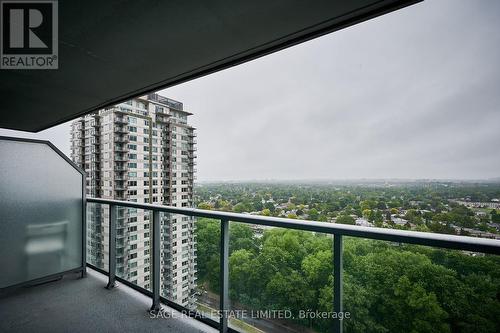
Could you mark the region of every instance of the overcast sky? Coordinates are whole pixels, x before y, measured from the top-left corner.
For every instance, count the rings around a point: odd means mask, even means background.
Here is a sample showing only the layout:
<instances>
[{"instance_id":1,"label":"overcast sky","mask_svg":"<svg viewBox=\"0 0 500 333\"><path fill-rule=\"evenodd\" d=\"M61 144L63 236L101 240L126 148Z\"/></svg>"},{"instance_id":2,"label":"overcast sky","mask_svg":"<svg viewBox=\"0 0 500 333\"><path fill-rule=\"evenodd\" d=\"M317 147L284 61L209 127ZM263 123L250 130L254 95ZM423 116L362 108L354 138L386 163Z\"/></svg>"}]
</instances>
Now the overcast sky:
<instances>
[{"instance_id":1,"label":"overcast sky","mask_svg":"<svg viewBox=\"0 0 500 333\"><path fill-rule=\"evenodd\" d=\"M500 176L500 15L500 0L428 0L421 3L233 68L162 91L165 96L182 101L186 109L194 114L189 121L198 129L198 180L333 179L358 178L453 178L482 179ZM65 124L36 135L51 140L65 152L69 154L69 125ZM0 134L12 134L12 131L0 130Z\"/></svg>"}]
</instances>

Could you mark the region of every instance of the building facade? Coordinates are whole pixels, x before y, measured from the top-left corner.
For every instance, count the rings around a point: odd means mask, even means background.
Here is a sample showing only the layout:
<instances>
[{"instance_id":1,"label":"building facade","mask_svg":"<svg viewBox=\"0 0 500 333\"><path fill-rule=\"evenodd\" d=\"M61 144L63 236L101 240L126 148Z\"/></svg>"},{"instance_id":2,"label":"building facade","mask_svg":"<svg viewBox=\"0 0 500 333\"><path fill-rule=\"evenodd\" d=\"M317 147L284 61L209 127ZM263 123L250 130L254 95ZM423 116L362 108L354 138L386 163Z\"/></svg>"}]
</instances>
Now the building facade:
<instances>
[{"instance_id":1,"label":"building facade","mask_svg":"<svg viewBox=\"0 0 500 333\"><path fill-rule=\"evenodd\" d=\"M74 121L71 128L71 157L86 173L86 190L88 196L101 198L184 207L193 207L193 185L195 177L196 139L195 129L187 123L190 113L183 110L183 104L157 94L150 94L117 105L80 118ZM175 214L161 214L161 294L171 300L184 306L193 307L195 300L196 274L196 246L194 218ZM150 231L152 218L149 212L122 207L117 209L117 250L116 275L147 289L151 290L150 275L152 271L151 262L152 240ZM110 266L107 261L109 220L109 208L96 205L87 211L87 235L88 261L103 270Z\"/></svg>"}]
</instances>

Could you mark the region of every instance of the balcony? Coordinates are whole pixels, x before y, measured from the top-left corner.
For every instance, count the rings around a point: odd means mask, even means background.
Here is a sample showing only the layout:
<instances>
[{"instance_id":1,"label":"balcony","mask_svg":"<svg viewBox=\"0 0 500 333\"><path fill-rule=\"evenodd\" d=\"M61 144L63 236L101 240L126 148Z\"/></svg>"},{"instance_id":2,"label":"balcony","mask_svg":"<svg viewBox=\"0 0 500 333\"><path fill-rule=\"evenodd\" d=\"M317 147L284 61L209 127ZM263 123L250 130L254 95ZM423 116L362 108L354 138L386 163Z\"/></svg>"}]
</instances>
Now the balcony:
<instances>
[{"instance_id":1,"label":"balcony","mask_svg":"<svg viewBox=\"0 0 500 333\"><path fill-rule=\"evenodd\" d=\"M163 318L151 319L144 309L148 309L149 297L129 287L124 284L111 292L103 288L106 284L106 276L88 268L87 277L83 279L75 275L69 275L60 280L5 295L0 300L0 312L2 316L0 327L0 332L90 332L163 332L167 326L169 332L216 332L216 330L194 319L182 317L180 312L170 309L174 314L175 318ZM27 315L32 316L36 312L36 320L26 320ZM45 305L41 305L44 300L51 300ZM58 325L54 331L54 322Z\"/></svg>"},{"instance_id":2,"label":"balcony","mask_svg":"<svg viewBox=\"0 0 500 333\"><path fill-rule=\"evenodd\" d=\"M472 303L472 298L479 298L480 311L494 310L497 322L486 328L469 313L474 307L467 307L465 315L476 321L463 329L473 332L484 330L498 331L498 289L489 286L497 280L498 272L487 275L476 264L481 258L494 259L500 252L499 241L407 231L358 227L311 221L304 221L90 198L85 197L85 184L73 176L81 171L63 167L60 162L65 158L45 160L49 155L0 147L0 256L2 260L0 279L19 271L21 280L4 281L0 300L0 331L57 332L162 332L218 331L222 332L265 331L277 332L288 331L311 332L317 329L312 319L298 327L282 321L233 321L226 311L242 309L238 300L251 299L245 307L267 293L275 297L268 310L275 309L274 303L291 307L305 299L310 307L322 306L330 312L343 313L344 306L354 304L362 315L368 313L372 295L361 286L352 285L354 258L378 254L374 251L383 245L389 253L403 253L384 261L368 260L355 267L359 282L364 278L363 271L374 270L376 278L365 282L380 286L387 276L396 276L393 289L373 289L385 303L376 303L375 317L386 317L389 322L404 313L417 317L419 332L448 329L434 324L436 317L446 317L439 304L454 305L457 311ZM157 3L153 6L141 6L141 15L135 15L137 6L123 2L117 19L102 19L116 17L116 7L98 4L85 6L67 4L59 9L69 32L87 30L89 34L75 34L71 44L63 43L64 65L57 71L57 77L33 71L6 71L2 76L2 86L9 87L9 97L0 100L2 110L9 110L9 115L1 118L2 127L37 131L105 106L235 65L402 7L416 1L358 1L341 4L326 1L306 6L297 1L244 6L236 2L204 8L188 4ZM214 279L220 287L219 291L198 289L194 295L161 290L163 284L183 289L195 280L160 280L160 219L166 214L212 219L213 248L218 254L199 263L193 270L202 270L200 264L210 262ZM231 264L231 227L242 225L281 231L272 241L277 245L286 242L310 261L295 262L288 253L276 250L265 252L268 271L253 265L255 253L242 253ZM119 228L118 206L151 212L150 235L152 248L143 264L149 268L148 280L132 274L138 259L127 256L120 244L128 244L130 229ZM458 265L472 263L471 284L488 290L486 297L464 287L459 295L449 292L444 300L437 298L435 291L448 288L452 277L463 275L463 270L435 269L431 259L423 259L423 251L432 252L434 260L452 261ZM308 272L322 273L321 299L302 292L309 286L295 282L295 277ZM359 320L356 316L351 322L332 317L321 322L321 331L342 332L343 327ZM146 309L184 311L190 318L151 319ZM174 24L172 29L165 29L165 20L150 20L156 16L178 12L187 24ZM405 268L415 276L437 277L432 280L411 280L397 275L400 271L389 271L392 267ZM357 328L362 331L413 332L418 330L392 330L379 326ZM261 285L242 293L248 275ZM385 311L397 296L405 300L395 311ZM118 36L135 36L141 47L133 47ZM87 37L106 30L107 44ZM279 279L268 281L263 274L271 270L279 271ZM199 44L210 45L208 52L192 57ZM139 20L133 25L124 25L121 18L129 16ZM244 269L245 274L231 275L230 266ZM319 245L324 246L318 256L308 256ZM115 136L115 142L129 142L126 136ZM417 261L425 263L427 270L414 268ZM371 242L365 247L356 247L354 241ZM50 267L50 274L32 274L33 269L44 272ZM425 284L435 284L432 292L426 293ZM93 21L84 11L100 14ZM459 331L464 327L454 324L448 331ZM94 219L92 210L107 212ZM307 248L302 247L308 237L313 239ZM67 52L69 48L94 52ZM230 37L233 31L239 31L237 40ZM406 286L414 286L413 293L406 293ZM214 316L213 310L221 310L222 317ZM61 82L69 82L62 92ZM196 157L192 147L189 157ZM97 68L100 79L94 79ZM220 18L213 25L213 17ZM256 26L246 22L260 22Z\"/></svg>"},{"instance_id":3,"label":"balcony","mask_svg":"<svg viewBox=\"0 0 500 333\"><path fill-rule=\"evenodd\" d=\"M189 312L192 308L188 305L180 305L178 301L174 301L168 288L176 286L165 279L160 285L155 285L154 281L160 280L160 267L165 260L171 260L172 256L182 256L185 251L180 249L163 257L153 255L162 251L161 242L173 241L159 223L161 214L172 214L176 216L183 216L211 218L220 230L219 244L221 251L220 295L208 299L202 295L194 295L196 310L191 315L212 327L224 332L246 331L249 325L255 327L249 330L266 330L267 325L278 325L274 322L245 321L237 322L234 318L222 317L222 325L210 315L210 308L214 311L239 309L228 300L230 285L239 281L229 281L229 244L230 238L229 229L231 225L238 224L297 231L314 235L321 235L333 237L331 251L332 255L333 283L331 291L334 312L340 312L343 308L343 271L343 259L344 239L351 247L352 239L366 239L382 241L392 247L401 247L419 245L426 247L495 254L500 254L500 241L459 236L455 236L390 229L373 228L318 222L221 212L147 204L92 198L87 198L87 205L107 206L111 212L118 207L127 207L151 212L152 220L151 237L153 246L151 268L151 290L140 284L132 283L135 288L144 294L152 296L153 307L162 304ZM90 267L95 268L108 275L109 283L113 284L117 281L130 284L130 279L116 274L109 274L100 267L95 267L93 263L89 263ZM324 323L331 326L334 332L340 332L344 321L331 319ZM190 277L198 273L200 261L188 263ZM116 222L110 214L109 223L111 230L115 229ZM199 241L194 235L190 237L190 245L195 246ZM108 262L113 262L114 251L110 251ZM111 250L116 247L111 237L109 242ZM177 283L177 288L185 284L184 283ZM193 279L189 284L196 285ZM351 292L347 291L351 298Z\"/></svg>"},{"instance_id":4,"label":"balcony","mask_svg":"<svg viewBox=\"0 0 500 333\"><path fill-rule=\"evenodd\" d=\"M114 137L114 141L118 143L127 143L128 141L128 136L126 135L118 135Z\"/></svg>"},{"instance_id":5,"label":"balcony","mask_svg":"<svg viewBox=\"0 0 500 333\"><path fill-rule=\"evenodd\" d=\"M125 144L125 146L118 145L115 145L114 150L116 152L128 152L128 148Z\"/></svg>"},{"instance_id":6,"label":"balcony","mask_svg":"<svg viewBox=\"0 0 500 333\"><path fill-rule=\"evenodd\" d=\"M120 134L124 134L128 133L128 128L127 130L126 126L115 126L114 128L114 132Z\"/></svg>"},{"instance_id":7,"label":"balcony","mask_svg":"<svg viewBox=\"0 0 500 333\"><path fill-rule=\"evenodd\" d=\"M120 124L128 124L128 120L124 117L115 117L114 120L115 123Z\"/></svg>"},{"instance_id":8,"label":"balcony","mask_svg":"<svg viewBox=\"0 0 500 333\"><path fill-rule=\"evenodd\" d=\"M165 114L166 115L160 114L156 114L156 121L158 122L165 123L169 123L169 116Z\"/></svg>"},{"instance_id":9,"label":"balcony","mask_svg":"<svg viewBox=\"0 0 500 333\"><path fill-rule=\"evenodd\" d=\"M118 162L124 162L128 161L128 156L125 154L115 154L114 156L114 160Z\"/></svg>"}]
</instances>

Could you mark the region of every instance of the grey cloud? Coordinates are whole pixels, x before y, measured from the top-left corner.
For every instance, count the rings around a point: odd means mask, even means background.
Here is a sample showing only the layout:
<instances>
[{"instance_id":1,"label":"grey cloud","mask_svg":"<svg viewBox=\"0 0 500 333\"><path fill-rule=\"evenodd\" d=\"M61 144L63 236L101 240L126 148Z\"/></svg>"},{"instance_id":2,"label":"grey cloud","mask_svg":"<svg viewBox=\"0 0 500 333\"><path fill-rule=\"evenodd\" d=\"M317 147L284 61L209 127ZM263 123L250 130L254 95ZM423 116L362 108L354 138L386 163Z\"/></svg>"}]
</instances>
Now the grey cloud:
<instances>
[{"instance_id":1,"label":"grey cloud","mask_svg":"<svg viewBox=\"0 0 500 333\"><path fill-rule=\"evenodd\" d=\"M165 90L164 95L184 102L186 108L194 114L190 120L198 130L198 180L258 179L369 178L487 178L500 176L500 65L500 22L496 16L500 11L500 2L493 0L430 0L331 34L251 62ZM67 124L42 134L54 139L65 151L69 150L69 128Z\"/></svg>"}]
</instances>

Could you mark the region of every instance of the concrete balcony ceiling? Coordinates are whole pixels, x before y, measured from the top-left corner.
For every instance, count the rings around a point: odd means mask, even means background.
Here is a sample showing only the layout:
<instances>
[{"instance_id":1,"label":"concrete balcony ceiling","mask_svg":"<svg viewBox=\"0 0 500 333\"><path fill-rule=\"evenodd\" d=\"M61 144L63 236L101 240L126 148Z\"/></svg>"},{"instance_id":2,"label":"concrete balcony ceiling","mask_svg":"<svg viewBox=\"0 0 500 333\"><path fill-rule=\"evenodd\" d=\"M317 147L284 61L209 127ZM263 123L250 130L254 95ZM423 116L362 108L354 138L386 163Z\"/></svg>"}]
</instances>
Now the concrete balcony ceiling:
<instances>
[{"instance_id":1,"label":"concrete balcony ceiling","mask_svg":"<svg viewBox=\"0 0 500 333\"><path fill-rule=\"evenodd\" d=\"M0 77L0 110L6 111L0 121L0 127L36 132L69 120L95 110L153 91L164 88L239 64L319 36L363 21L417 2L417 0L362 0L336 1L269 0L265 1L87 1L59 1L59 69L45 70L24 70L2 69Z\"/></svg>"}]
</instances>

